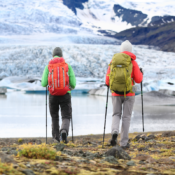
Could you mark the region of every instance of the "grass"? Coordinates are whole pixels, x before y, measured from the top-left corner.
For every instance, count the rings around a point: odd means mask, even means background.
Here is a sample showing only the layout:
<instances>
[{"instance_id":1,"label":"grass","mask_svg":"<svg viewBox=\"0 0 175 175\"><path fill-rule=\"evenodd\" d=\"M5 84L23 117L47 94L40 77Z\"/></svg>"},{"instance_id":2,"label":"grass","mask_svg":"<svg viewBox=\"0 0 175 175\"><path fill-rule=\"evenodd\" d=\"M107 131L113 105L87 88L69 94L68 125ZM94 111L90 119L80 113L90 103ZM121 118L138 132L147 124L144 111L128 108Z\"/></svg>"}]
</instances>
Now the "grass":
<instances>
[{"instance_id":1,"label":"grass","mask_svg":"<svg viewBox=\"0 0 175 175\"><path fill-rule=\"evenodd\" d=\"M21 150L20 152L19 150L18 156L21 157L25 157L33 159L44 159L55 160L55 157L58 155L60 155L60 152L57 153L54 149L49 147L49 146L45 144L37 145L29 145L25 144L19 147Z\"/></svg>"}]
</instances>

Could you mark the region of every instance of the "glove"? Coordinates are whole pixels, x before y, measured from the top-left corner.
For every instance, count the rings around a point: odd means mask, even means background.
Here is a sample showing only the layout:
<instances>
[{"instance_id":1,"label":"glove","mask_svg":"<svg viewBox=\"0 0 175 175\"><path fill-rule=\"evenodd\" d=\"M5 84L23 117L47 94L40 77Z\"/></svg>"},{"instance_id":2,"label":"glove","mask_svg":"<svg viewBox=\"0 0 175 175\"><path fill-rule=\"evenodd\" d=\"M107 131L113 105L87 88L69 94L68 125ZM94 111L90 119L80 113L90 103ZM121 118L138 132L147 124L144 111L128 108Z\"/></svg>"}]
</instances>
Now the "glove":
<instances>
[{"instance_id":1,"label":"glove","mask_svg":"<svg viewBox=\"0 0 175 175\"><path fill-rule=\"evenodd\" d=\"M140 68L140 73L141 71L142 75L144 74L142 68Z\"/></svg>"}]
</instances>

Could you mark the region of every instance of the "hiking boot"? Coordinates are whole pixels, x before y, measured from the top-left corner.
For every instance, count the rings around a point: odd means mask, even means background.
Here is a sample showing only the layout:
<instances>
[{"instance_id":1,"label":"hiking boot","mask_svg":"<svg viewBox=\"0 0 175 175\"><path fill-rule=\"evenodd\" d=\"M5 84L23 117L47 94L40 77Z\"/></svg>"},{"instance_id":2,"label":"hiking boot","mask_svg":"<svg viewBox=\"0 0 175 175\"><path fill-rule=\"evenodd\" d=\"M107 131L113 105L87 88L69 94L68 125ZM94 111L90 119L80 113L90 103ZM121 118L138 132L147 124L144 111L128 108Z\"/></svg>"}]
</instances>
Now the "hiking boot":
<instances>
[{"instance_id":1,"label":"hiking boot","mask_svg":"<svg viewBox=\"0 0 175 175\"><path fill-rule=\"evenodd\" d=\"M61 131L60 141L63 141L64 143L68 143L67 139L67 135L66 131L62 130L64 131Z\"/></svg>"},{"instance_id":2,"label":"hiking boot","mask_svg":"<svg viewBox=\"0 0 175 175\"><path fill-rule=\"evenodd\" d=\"M126 146L121 146L122 149L129 149L130 147L129 141Z\"/></svg>"},{"instance_id":3,"label":"hiking boot","mask_svg":"<svg viewBox=\"0 0 175 175\"><path fill-rule=\"evenodd\" d=\"M118 134L116 133L115 132L112 136L112 138L110 142L110 143L112 146L116 146L117 144L117 140Z\"/></svg>"}]
</instances>

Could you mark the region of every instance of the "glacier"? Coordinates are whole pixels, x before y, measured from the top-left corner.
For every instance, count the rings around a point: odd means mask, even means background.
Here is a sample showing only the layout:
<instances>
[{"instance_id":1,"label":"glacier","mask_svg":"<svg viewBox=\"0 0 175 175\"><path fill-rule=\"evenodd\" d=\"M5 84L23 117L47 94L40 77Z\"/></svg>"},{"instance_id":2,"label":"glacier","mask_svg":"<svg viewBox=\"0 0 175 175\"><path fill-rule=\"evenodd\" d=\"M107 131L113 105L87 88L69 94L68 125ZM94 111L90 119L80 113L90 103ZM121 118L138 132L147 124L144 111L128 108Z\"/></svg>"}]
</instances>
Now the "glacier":
<instances>
[{"instance_id":1,"label":"glacier","mask_svg":"<svg viewBox=\"0 0 175 175\"><path fill-rule=\"evenodd\" d=\"M78 81L78 85L77 89L99 89L100 84L104 84L106 72L113 55L121 50L119 45L108 45L72 44L63 44L61 45L10 45L1 45L0 50L0 79L4 79L0 83L0 87L10 87L16 89L42 89L40 81L31 83L29 83L29 80L41 80L42 73L45 67L52 58L52 52L55 47L58 46L63 50L63 56L67 62L71 65L74 71ZM150 91L154 90L167 89L172 90L174 89L175 79L174 68L175 70L175 53L156 50L154 48L148 49L150 47L142 46L133 46L133 53L137 56L136 60L139 66L143 68L144 74L143 84L144 86L144 91ZM106 94L104 90L103 92L98 92L95 94L99 95ZM11 76L13 78L7 78ZM14 79L14 76L18 78ZM88 83L90 81L93 83Z\"/></svg>"},{"instance_id":2,"label":"glacier","mask_svg":"<svg viewBox=\"0 0 175 175\"><path fill-rule=\"evenodd\" d=\"M52 58L52 52L55 47L59 46L63 51L63 55L66 61L71 64L75 72L75 75L79 77L89 77L104 78L109 64L114 54L120 51L120 45L109 45L71 44L56 44L54 45L17 45L1 45L0 50L0 77L3 78L3 76L18 76L22 75L27 76L41 76L44 68ZM159 80L168 78L175 79L174 69L175 67L175 53L169 52L165 52L151 49L147 49L144 47L138 46L134 46L133 52L137 57L137 62L139 66L143 68L144 72L144 80Z\"/></svg>"}]
</instances>

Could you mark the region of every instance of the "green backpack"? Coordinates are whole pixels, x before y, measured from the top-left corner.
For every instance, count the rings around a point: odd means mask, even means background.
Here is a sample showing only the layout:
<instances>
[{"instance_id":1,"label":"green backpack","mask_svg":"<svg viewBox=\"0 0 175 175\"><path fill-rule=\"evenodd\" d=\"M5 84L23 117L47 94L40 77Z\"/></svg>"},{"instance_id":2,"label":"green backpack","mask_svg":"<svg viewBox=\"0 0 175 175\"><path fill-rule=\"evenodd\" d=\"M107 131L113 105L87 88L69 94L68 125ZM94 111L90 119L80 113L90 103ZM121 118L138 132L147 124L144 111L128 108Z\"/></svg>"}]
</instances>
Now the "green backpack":
<instances>
[{"instance_id":1,"label":"green backpack","mask_svg":"<svg viewBox=\"0 0 175 175\"><path fill-rule=\"evenodd\" d=\"M109 83L111 91L116 93L119 94L126 96L127 93L132 92L132 78L131 80L132 66L131 58L129 55L122 53L118 53L113 56L112 61L110 64L110 65Z\"/></svg>"}]
</instances>

